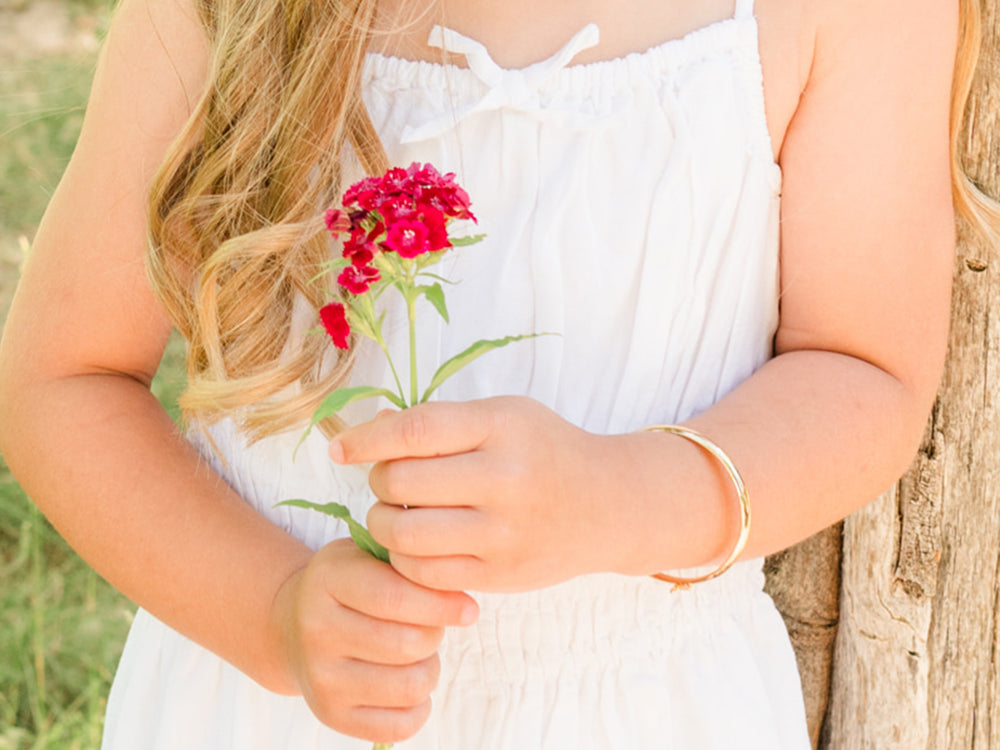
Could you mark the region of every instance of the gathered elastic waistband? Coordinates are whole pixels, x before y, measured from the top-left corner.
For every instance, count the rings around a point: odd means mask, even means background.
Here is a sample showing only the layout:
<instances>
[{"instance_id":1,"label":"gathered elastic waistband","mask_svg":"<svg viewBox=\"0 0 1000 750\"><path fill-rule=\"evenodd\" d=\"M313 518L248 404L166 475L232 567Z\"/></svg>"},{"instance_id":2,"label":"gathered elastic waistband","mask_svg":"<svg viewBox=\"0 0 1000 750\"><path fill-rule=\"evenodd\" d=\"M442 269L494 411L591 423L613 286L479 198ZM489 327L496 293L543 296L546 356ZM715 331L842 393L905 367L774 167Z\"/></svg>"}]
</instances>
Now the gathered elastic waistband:
<instances>
[{"instance_id":1,"label":"gathered elastic waistband","mask_svg":"<svg viewBox=\"0 0 1000 750\"><path fill-rule=\"evenodd\" d=\"M673 592L671 585L652 578L608 574L588 575L538 591L509 594L474 594L480 605L480 619L470 628L449 630L442 649L442 659L450 663L452 671L472 681L506 679L515 681L528 680L534 672L555 674L569 668L605 668L616 663L661 660L693 637L701 643L712 640L711 631L716 625L727 632L748 618L755 618L761 605L773 613L770 600L763 592L762 560L740 562L721 577Z\"/></svg>"}]
</instances>

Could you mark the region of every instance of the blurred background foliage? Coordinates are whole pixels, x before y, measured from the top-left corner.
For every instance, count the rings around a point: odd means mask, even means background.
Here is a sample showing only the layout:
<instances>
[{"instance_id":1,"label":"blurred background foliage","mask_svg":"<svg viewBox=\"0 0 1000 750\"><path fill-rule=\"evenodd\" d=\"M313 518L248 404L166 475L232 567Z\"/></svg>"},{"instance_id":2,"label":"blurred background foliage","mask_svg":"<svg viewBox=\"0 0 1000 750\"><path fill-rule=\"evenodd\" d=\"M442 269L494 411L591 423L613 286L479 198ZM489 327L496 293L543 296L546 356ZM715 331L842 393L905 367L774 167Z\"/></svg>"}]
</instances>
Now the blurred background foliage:
<instances>
[{"instance_id":1,"label":"blurred background foliage","mask_svg":"<svg viewBox=\"0 0 1000 750\"><path fill-rule=\"evenodd\" d=\"M19 488L0 456L0 750L96 750L99 746L107 691L135 608L77 557ZM113 0L0 0L0 324L2 328L19 273L44 209L71 154L80 127L101 41L113 10ZM152 388L176 419L176 398L183 386L183 344L173 338Z\"/></svg>"}]
</instances>

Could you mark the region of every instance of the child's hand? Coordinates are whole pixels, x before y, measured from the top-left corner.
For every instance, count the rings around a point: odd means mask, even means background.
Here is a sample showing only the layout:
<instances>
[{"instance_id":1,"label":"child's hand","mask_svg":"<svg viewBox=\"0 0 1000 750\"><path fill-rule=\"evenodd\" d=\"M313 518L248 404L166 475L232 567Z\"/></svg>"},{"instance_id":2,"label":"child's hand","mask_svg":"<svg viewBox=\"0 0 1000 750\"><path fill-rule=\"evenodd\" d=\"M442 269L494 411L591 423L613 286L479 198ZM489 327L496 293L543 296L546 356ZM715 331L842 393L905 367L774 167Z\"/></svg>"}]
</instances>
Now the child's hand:
<instances>
[{"instance_id":1,"label":"child's hand","mask_svg":"<svg viewBox=\"0 0 1000 750\"><path fill-rule=\"evenodd\" d=\"M435 591L417 585L357 548L350 539L340 539L318 551L308 566L287 582L276 599L276 607L283 626L288 664L303 696L318 720L342 733L378 742L392 743L412 736L427 720L430 710L430 694L439 679L438 649L446 626L470 625L478 614L476 602L463 593Z\"/></svg>"},{"instance_id":2,"label":"child's hand","mask_svg":"<svg viewBox=\"0 0 1000 750\"><path fill-rule=\"evenodd\" d=\"M602 551L609 546L601 538L612 498L603 495L597 483L604 476L603 440L574 426L534 400L521 397L506 397L461 403L430 403L400 412L383 412L374 421L345 431L331 443L331 458L341 463L376 462L369 483L380 500L368 514L368 527L375 538L390 550L393 567L412 581L437 589L498 591L536 588L566 580L582 573L613 569Z\"/></svg>"}]
</instances>

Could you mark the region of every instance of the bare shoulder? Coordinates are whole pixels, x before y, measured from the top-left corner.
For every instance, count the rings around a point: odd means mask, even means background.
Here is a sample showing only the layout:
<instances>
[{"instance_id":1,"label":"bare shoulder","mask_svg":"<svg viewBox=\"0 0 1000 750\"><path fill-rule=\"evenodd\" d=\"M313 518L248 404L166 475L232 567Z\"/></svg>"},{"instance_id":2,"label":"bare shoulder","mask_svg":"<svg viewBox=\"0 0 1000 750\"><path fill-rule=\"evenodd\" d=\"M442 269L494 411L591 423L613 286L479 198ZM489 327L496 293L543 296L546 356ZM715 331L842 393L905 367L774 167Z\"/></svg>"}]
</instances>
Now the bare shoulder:
<instances>
[{"instance_id":1,"label":"bare shoulder","mask_svg":"<svg viewBox=\"0 0 1000 750\"><path fill-rule=\"evenodd\" d=\"M137 116L147 121L166 116L168 130L181 119L186 120L200 95L206 78L209 58L208 42L194 0L124 0L115 15L103 53L90 103L90 109L100 108L107 100L128 100Z\"/></svg>"},{"instance_id":2,"label":"bare shoulder","mask_svg":"<svg viewBox=\"0 0 1000 750\"><path fill-rule=\"evenodd\" d=\"M145 201L145 194L168 149L190 118L206 86L209 61L209 43L194 0L123 0L114 16L98 65L77 147L63 180L66 190L74 190L79 183L91 181L100 173L114 185L129 193L118 197L136 206ZM60 207L55 200L49 211Z\"/></svg>"},{"instance_id":3,"label":"bare shoulder","mask_svg":"<svg viewBox=\"0 0 1000 750\"><path fill-rule=\"evenodd\" d=\"M789 125L808 81L814 57L817 22L813 0L756 0L755 9L758 25L760 57L763 70L766 111L775 157L779 154Z\"/></svg>"},{"instance_id":4,"label":"bare shoulder","mask_svg":"<svg viewBox=\"0 0 1000 750\"><path fill-rule=\"evenodd\" d=\"M936 92L949 88L957 42L958 2L943 3L938 0L845 0L834 3L817 0L800 0L806 4L814 27L814 50L807 88L825 86L829 81L846 80L861 95L877 91L890 97L896 92L909 96L915 87Z\"/></svg>"},{"instance_id":5,"label":"bare shoulder","mask_svg":"<svg viewBox=\"0 0 1000 750\"><path fill-rule=\"evenodd\" d=\"M817 0L802 0L811 7L810 13L815 19L817 43L817 64L864 49L900 52L903 58L914 60L923 59L934 65L937 61L933 55L945 54L950 60L954 53L959 7L957 2L943 3L938 0L846 0L834 3Z\"/></svg>"},{"instance_id":6,"label":"bare shoulder","mask_svg":"<svg viewBox=\"0 0 1000 750\"><path fill-rule=\"evenodd\" d=\"M789 126L807 88L829 75L850 75L861 66L869 66L863 76L874 86L887 86L889 82L879 69L889 73L893 67L890 60L912 66L916 70L925 69L933 76L949 75L954 52L958 10L957 3L942 3L937 0L845 0L838 2L823 0L756 0L755 9L758 20L768 119L776 157L780 152Z\"/></svg>"}]
</instances>

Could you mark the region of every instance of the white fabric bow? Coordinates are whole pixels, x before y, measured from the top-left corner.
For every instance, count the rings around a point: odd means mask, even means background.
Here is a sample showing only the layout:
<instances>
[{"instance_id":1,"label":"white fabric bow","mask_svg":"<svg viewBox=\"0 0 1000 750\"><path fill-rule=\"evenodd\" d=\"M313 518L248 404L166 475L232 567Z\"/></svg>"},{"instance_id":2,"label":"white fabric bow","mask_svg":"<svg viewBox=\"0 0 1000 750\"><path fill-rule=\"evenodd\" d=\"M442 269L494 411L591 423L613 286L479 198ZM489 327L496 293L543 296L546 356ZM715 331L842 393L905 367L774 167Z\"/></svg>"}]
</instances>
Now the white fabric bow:
<instances>
[{"instance_id":1,"label":"white fabric bow","mask_svg":"<svg viewBox=\"0 0 1000 750\"><path fill-rule=\"evenodd\" d=\"M478 101L447 112L420 125L405 127L400 140L405 143L422 141L440 136L469 116L479 112L506 108L529 113L539 120L555 120L566 126L578 128L609 124L617 119L613 116L583 113L579 111L542 106L539 93L542 86L558 72L566 67L579 52L597 45L599 41L599 28L592 22L579 31L561 50L551 57L522 69L504 69L494 62L484 45L451 29L435 26L430 33L428 44L454 54L464 55L470 71L488 90Z\"/></svg>"}]
</instances>

